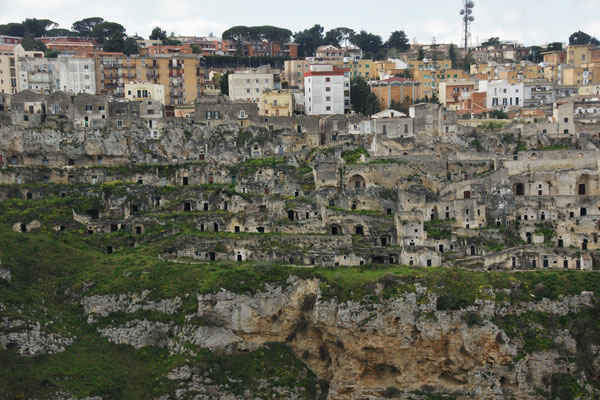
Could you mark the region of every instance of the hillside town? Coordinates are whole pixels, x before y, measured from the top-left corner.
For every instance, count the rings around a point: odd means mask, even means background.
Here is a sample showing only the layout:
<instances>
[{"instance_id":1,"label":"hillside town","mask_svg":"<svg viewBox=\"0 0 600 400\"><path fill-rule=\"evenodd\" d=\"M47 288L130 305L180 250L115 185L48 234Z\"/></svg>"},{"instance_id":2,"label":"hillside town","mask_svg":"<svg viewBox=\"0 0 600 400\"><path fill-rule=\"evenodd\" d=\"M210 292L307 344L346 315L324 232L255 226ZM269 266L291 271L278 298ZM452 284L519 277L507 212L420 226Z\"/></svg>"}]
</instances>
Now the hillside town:
<instances>
[{"instance_id":1,"label":"hillside town","mask_svg":"<svg viewBox=\"0 0 600 400\"><path fill-rule=\"evenodd\" d=\"M576 32L569 41L586 40L588 44L552 44L553 50L542 51L496 40L462 52L455 45L413 46L401 40L405 51L385 61L362 57L367 50L356 46L320 45L306 58L298 58L299 45L288 41L290 32L278 32L279 40L232 41L215 38L175 37L135 41L140 54L103 51L96 38L80 36L45 36L34 39L48 50L25 50L20 37L2 36L2 98L0 159L2 183L24 185L18 195L28 199L43 196L47 189L27 188L32 184L59 184L62 190L120 182L134 192L146 191L142 200L103 198L101 206L74 217L91 234L127 230L140 235L162 224L160 217L165 211L190 213L199 232L253 233L251 237L187 242L165 252L165 257L189 257L201 260L262 261L309 265L399 264L421 266L455 265L484 269L567 269L592 270L598 242L600 143L600 50L595 39ZM276 54L276 62L252 68L207 67L211 56L233 57L239 52L250 60ZM180 194L158 196L164 186L180 187L188 200L181 204ZM282 241L267 251L262 234L276 235ZM15 229L26 232L38 223L20 220ZM237 37L258 28L237 27ZM7 185L3 197L15 192Z\"/></svg>"},{"instance_id":2,"label":"hillside town","mask_svg":"<svg viewBox=\"0 0 600 400\"><path fill-rule=\"evenodd\" d=\"M493 16L497 27L487 27L484 41L472 34L476 13L514 6L514 0L475 9L474 0L463 0L453 16L440 15L450 2L435 0L423 6L369 4L351 9L336 2L296 5L259 5L260 18L241 0L217 3L222 18L238 23L270 21L273 9L281 26L216 24L204 19L216 5L186 0L170 3L108 0L75 8L72 2L45 3L32 0L4 8L0 26L0 398L64 400L260 400L407 400L600 399L600 42L578 10L600 8L591 1L551 18L552 0L544 4L545 25L530 15L543 7L522 4L517 12ZM438 15L454 32L420 43L414 35L439 31L429 17ZM503 37L519 22L519 11L533 34L513 33L520 41ZM99 11L104 17L79 18Z\"/></svg>"}]
</instances>

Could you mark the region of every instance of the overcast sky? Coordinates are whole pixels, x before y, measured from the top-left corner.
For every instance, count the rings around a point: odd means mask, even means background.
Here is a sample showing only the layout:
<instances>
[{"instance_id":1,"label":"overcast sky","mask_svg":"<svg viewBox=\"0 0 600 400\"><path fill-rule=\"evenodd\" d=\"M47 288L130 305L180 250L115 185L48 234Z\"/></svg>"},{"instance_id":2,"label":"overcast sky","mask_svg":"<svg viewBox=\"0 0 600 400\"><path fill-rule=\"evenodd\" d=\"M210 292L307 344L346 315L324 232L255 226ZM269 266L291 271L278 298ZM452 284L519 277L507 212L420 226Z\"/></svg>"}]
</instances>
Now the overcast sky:
<instances>
[{"instance_id":1,"label":"overcast sky","mask_svg":"<svg viewBox=\"0 0 600 400\"><path fill-rule=\"evenodd\" d=\"M121 23L130 35L136 33L147 38L153 26L159 26L168 31L184 35L207 35L213 32L217 37L227 28L236 25L274 25L287 28L294 32L308 28L317 23L328 29L340 26L349 27L357 31L362 29L381 35L385 41L392 31L404 30L412 42L414 38L419 43L430 43L435 35L437 43L459 42L461 21L458 13L463 0L374 0L359 2L332 0L275 1L265 0L250 1L246 0L107 0L96 1L66 0L0 0L0 23L19 22L28 17L47 18L59 23L61 28L70 28L73 22L87 17L98 16L108 20ZM475 0L472 40L474 44L495 35L504 40L517 40L527 45L567 40L570 34L580 29L600 38L600 0Z\"/></svg>"}]
</instances>

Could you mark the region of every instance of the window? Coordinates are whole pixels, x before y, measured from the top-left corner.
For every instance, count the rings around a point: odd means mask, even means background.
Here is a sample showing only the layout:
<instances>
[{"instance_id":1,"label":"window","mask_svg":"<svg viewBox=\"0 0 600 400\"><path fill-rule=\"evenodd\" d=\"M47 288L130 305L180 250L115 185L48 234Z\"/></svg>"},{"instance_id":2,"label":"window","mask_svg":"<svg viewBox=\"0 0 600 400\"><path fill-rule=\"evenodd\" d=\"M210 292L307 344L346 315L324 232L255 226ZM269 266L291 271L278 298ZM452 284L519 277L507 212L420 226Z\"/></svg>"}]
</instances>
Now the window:
<instances>
[{"instance_id":1,"label":"window","mask_svg":"<svg viewBox=\"0 0 600 400\"><path fill-rule=\"evenodd\" d=\"M328 76L325 81L328 82L332 81L331 80Z\"/></svg>"},{"instance_id":2,"label":"window","mask_svg":"<svg viewBox=\"0 0 600 400\"><path fill-rule=\"evenodd\" d=\"M331 111L331 107L330 106L326 106L326 111Z\"/></svg>"},{"instance_id":3,"label":"window","mask_svg":"<svg viewBox=\"0 0 600 400\"><path fill-rule=\"evenodd\" d=\"M326 87L326 92L330 92L331 91L331 87Z\"/></svg>"},{"instance_id":4,"label":"window","mask_svg":"<svg viewBox=\"0 0 600 400\"><path fill-rule=\"evenodd\" d=\"M86 105L85 108L86 111L92 111L93 109L92 105Z\"/></svg>"}]
</instances>

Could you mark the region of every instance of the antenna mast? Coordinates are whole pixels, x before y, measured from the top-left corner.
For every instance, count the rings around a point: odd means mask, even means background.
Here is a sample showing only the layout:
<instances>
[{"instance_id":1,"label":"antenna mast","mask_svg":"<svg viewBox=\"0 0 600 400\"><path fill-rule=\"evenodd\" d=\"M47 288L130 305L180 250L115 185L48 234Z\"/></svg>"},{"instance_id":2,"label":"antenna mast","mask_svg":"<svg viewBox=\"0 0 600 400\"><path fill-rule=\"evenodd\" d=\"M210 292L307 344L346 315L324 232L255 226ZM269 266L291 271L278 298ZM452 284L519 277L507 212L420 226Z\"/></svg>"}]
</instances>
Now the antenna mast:
<instances>
[{"instance_id":1,"label":"antenna mast","mask_svg":"<svg viewBox=\"0 0 600 400\"><path fill-rule=\"evenodd\" d=\"M470 35L471 37L470 26L474 20L474 16L472 15L474 6L474 2L471 0L464 0L463 8L460 11L460 15L463 16L463 20L464 28L462 34L462 38L461 42L465 43L464 44L464 50L466 51L468 50Z\"/></svg>"}]
</instances>

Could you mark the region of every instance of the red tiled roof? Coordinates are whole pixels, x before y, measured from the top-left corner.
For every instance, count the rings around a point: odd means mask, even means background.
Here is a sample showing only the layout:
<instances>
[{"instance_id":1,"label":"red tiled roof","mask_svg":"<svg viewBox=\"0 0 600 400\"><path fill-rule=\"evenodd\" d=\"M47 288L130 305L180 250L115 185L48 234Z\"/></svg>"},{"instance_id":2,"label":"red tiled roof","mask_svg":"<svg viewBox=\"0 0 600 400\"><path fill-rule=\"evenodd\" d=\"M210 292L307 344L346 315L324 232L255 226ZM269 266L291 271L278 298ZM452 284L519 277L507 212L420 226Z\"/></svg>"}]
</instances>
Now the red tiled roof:
<instances>
[{"instance_id":1,"label":"red tiled roof","mask_svg":"<svg viewBox=\"0 0 600 400\"><path fill-rule=\"evenodd\" d=\"M20 44L0 44L0 51L12 51Z\"/></svg>"}]
</instances>

